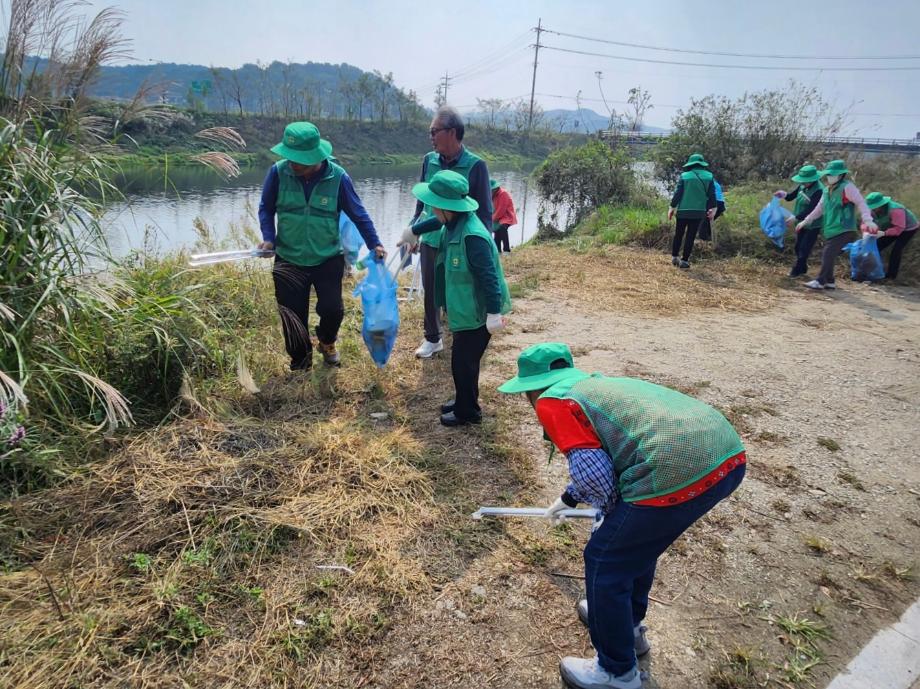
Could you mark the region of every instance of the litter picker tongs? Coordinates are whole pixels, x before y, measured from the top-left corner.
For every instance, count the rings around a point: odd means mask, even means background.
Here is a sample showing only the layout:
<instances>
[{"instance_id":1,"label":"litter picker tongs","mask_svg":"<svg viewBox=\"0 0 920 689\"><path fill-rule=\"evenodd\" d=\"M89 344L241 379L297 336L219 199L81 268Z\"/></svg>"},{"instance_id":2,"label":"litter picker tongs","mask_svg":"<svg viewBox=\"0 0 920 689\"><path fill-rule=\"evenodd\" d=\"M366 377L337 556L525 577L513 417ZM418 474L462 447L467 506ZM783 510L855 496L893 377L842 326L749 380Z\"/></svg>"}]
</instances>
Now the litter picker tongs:
<instances>
[{"instance_id":1,"label":"litter picker tongs","mask_svg":"<svg viewBox=\"0 0 920 689\"><path fill-rule=\"evenodd\" d=\"M472 519L479 520L486 516L497 517L543 517L546 511L545 508L535 507L491 507L483 506L471 515ZM597 515L597 510L590 508L572 508L557 512L555 516L559 518L580 518L595 519Z\"/></svg>"},{"instance_id":2,"label":"litter picker tongs","mask_svg":"<svg viewBox=\"0 0 920 689\"><path fill-rule=\"evenodd\" d=\"M272 258L276 253L272 250L255 249L246 249L198 254L194 254L190 257L189 264L190 267L198 267L222 263L238 261L253 258Z\"/></svg>"}]
</instances>

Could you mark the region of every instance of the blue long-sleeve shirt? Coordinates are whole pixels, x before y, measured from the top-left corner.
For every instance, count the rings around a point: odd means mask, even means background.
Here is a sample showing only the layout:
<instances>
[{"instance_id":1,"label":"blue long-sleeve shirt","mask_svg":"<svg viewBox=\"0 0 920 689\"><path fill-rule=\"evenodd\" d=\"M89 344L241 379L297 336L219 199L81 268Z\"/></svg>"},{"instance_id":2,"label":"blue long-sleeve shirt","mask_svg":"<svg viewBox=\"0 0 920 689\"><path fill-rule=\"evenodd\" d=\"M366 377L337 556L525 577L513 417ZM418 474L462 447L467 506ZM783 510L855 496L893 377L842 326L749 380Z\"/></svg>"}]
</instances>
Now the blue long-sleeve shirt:
<instances>
[{"instance_id":1,"label":"blue long-sleeve shirt","mask_svg":"<svg viewBox=\"0 0 920 689\"><path fill-rule=\"evenodd\" d=\"M373 223L356 192L352 181L346 172L341 178L338 196L338 208L346 214L354 223L365 242L367 249L372 250L381 243ZM279 186L279 174L275 165L272 165L264 181L259 209L260 230L264 241L274 243L276 235L275 219ZM303 186L305 198L308 202L313 189L328 169L328 162L324 162L323 166L317 174L308 179L299 176L295 177Z\"/></svg>"},{"instance_id":2,"label":"blue long-sleeve shirt","mask_svg":"<svg viewBox=\"0 0 920 689\"><path fill-rule=\"evenodd\" d=\"M566 453L571 481L562 497L563 502L570 507L575 507L579 502L589 504L605 514L613 508L617 500L616 478L611 457L602 449L597 448L571 449Z\"/></svg>"},{"instance_id":3,"label":"blue long-sleeve shirt","mask_svg":"<svg viewBox=\"0 0 920 689\"><path fill-rule=\"evenodd\" d=\"M468 179L469 189L468 195L479 203L476 213L486 228L492 228L492 199L489 173L485 161L479 160L471 168ZM442 170L452 170L462 155L462 148L453 160L447 161L443 155L439 157ZM420 178L420 182L425 182L427 177L428 155L423 160ZM422 212L424 205L421 201L417 201L415 212L412 223L416 221Z\"/></svg>"}]
</instances>

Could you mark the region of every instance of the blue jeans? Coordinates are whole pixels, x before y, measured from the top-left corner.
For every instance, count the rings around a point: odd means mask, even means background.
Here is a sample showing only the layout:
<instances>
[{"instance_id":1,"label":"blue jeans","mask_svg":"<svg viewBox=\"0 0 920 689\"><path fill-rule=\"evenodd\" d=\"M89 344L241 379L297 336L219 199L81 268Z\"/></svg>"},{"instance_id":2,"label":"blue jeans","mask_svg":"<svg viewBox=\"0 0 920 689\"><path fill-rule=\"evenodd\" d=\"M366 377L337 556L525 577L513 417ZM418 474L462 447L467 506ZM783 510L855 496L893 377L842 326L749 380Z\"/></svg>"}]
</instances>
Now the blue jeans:
<instances>
[{"instance_id":1,"label":"blue jeans","mask_svg":"<svg viewBox=\"0 0 920 689\"><path fill-rule=\"evenodd\" d=\"M590 636L601 666L608 672L618 675L626 673L636 665L633 630L645 617L658 557L692 524L735 490L744 477L746 465L740 465L727 474L721 481L699 496L684 503L668 507L638 506L620 500L588 541L584 553Z\"/></svg>"}]
</instances>

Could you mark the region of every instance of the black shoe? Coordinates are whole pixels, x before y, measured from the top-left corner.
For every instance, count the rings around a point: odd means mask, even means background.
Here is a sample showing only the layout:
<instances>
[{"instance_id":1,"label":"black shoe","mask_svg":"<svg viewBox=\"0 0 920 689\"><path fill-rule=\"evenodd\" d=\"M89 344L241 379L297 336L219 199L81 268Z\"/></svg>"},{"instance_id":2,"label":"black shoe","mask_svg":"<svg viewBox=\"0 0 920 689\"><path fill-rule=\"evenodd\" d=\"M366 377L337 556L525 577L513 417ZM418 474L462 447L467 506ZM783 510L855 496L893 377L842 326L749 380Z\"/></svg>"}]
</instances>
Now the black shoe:
<instances>
[{"instance_id":1,"label":"black shoe","mask_svg":"<svg viewBox=\"0 0 920 689\"><path fill-rule=\"evenodd\" d=\"M290 364L290 369L292 372L297 371L310 372L312 368L312 353L310 353L302 362Z\"/></svg>"},{"instance_id":2,"label":"black shoe","mask_svg":"<svg viewBox=\"0 0 920 689\"><path fill-rule=\"evenodd\" d=\"M451 400L441 405L440 410L442 414L448 414L454 411L455 404L455 400Z\"/></svg>"},{"instance_id":3,"label":"black shoe","mask_svg":"<svg viewBox=\"0 0 920 689\"><path fill-rule=\"evenodd\" d=\"M793 278L803 277L807 277L807 270L803 271L798 271L794 269L789 271L788 277Z\"/></svg>"},{"instance_id":4,"label":"black shoe","mask_svg":"<svg viewBox=\"0 0 920 689\"><path fill-rule=\"evenodd\" d=\"M457 417L453 411L440 415L440 423L445 426L449 427L453 427L474 424L480 424L482 419L481 415L468 418L461 417Z\"/></svg>"}]
</instances>

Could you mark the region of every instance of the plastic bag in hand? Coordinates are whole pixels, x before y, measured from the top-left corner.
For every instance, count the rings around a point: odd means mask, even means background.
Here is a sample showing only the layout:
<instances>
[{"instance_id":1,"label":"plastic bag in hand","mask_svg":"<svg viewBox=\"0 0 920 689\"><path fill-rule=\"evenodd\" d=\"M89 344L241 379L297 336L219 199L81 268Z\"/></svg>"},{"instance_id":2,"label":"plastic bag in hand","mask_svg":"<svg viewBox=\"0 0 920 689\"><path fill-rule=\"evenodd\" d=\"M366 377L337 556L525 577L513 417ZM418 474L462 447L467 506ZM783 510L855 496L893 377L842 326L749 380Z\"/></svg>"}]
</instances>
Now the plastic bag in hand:
<instances>
[{"instance_id":1,"label":"plastic bag in hand","mask_svg":"<svg viewBox=\"0 0 920 689\"><path fill-rule=\"evenodd\" d=\"M790 211L782 206L779 198L775 197L761 210L759 217L761 228L768 238L781 250L784 246L784 238L787 230L786 219L793 215Z\"/></svg>"},{"instance_id":2,"label":"plastic bag in hand","mask_svg":"<svg viewBox=\"0 0 920 689\"><path fill-rule=\"evenodd\" d=\"M375 260L368 256L361 260L367 267L367 274L354 290L354 296L360 295L364 314L362 328L362 337L376 365L381 368L386 365L395 343L400 321L397 298L397 282L381 260Z\"/></svg>"},{"instance_id":3,"label":"plastic bag in hand","mask_svg":"<svg viewBox=\"0 0 920 689\"><path fill-rule=\"evenodd\" d=\"M877 244L877 237L870 235L864 235L862 239L848 244L843 247L843 251L848 252L850 259L850 276L853 281L877 281L885 278L885 271Z\"/></svg>"},{"instance_id":4,"label":"plastic bag in hand","mask_svg":"<svg viewBox=\"0 0 920 689\"><path fill-rule=\"evenodd\" d=\"M363 240L356 226L344 212L340 212L339 217L339 226L341 241L344 253L345 259L348 265L355 265L361 248L364 244Z\"/></svg>"}]
</instances>

